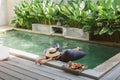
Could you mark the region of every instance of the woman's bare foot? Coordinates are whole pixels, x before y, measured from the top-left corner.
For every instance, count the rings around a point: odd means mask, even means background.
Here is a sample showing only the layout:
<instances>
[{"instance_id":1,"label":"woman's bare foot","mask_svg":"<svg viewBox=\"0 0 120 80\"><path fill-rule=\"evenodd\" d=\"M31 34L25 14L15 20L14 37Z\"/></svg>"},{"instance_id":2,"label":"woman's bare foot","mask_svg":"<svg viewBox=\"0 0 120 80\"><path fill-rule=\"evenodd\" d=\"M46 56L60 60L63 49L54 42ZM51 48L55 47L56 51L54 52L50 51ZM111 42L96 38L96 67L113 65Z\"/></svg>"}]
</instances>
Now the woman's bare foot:
<instances>
[{"instance_id":1,"label":"woman's bare foot","mask_svg":"<svg viewBox=\"0 0 120 80\"><path fill-rule=\"evenodd\" d=\"M80 50L81 48L79 46L73 49L74 50Z\"/></svg>"}]
</instances>

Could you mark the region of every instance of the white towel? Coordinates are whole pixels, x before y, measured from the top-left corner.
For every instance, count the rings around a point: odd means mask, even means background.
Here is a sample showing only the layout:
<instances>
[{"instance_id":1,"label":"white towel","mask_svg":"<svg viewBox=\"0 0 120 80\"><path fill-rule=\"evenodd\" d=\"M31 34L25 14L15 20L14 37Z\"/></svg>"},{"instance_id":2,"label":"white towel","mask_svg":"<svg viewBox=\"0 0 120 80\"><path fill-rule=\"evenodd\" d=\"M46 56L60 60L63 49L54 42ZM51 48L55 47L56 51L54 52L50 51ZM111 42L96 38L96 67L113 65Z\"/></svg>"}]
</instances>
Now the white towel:
<instances>
[{"instance_id":1,"label":"white towel","mask_svg":"<svg viewBox=\"0 0 120 80\"><path fill-rule=\"evenodd\" d=\"M0 46L0 60L4 60L9 58L9 48L8 48L4 46Z\"/></svg>"}]
</instances>

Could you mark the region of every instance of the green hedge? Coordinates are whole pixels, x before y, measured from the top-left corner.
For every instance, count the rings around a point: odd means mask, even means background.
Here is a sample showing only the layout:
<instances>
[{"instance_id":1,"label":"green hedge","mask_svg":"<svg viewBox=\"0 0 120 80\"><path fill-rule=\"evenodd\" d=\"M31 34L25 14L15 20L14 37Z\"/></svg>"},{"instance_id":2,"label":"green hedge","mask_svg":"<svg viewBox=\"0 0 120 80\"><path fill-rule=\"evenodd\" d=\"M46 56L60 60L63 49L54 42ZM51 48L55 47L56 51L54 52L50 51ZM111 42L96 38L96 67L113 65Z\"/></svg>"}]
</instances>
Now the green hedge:
<instances>
[{"instance_id":1,"label":"green hedge","mask_svg":"<svg viewBox=\"0 0 120 80\"><path fill-rule=\"evenodd\" d=\"M63 0L60 1L60 3L56 2L59 0L54 0L54 2L51 1L53 0L32 0L31 2L25 1L27 0L22 0L20 4L15 6L14 10L16 15L12 21L13 25L14 23L16 27L24 28L29 29L33 28L32 27L32 24L35 23L46 24L50 25L51 24L56 24L57 21L60 21L62 25L73 27L82 28L85 32L87 31L93 33L95 34L93 35L100 34L98 35L107 34L111 35L115 32L119 32L120 30L120 4L119 0L98 0L97 3L92 2L89 0L75 0L77 1L70 0L66 2L63 2Z\"/></svg>"}]
</instances>

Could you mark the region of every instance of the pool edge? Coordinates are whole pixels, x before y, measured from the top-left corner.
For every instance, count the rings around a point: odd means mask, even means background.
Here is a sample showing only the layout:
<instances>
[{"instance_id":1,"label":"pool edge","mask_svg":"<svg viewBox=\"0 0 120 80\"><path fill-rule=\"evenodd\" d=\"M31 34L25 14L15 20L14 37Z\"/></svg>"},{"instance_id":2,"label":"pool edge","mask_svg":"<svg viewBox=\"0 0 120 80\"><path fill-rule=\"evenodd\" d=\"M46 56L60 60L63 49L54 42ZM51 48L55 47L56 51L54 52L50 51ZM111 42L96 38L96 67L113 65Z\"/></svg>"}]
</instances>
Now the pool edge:
<instances>
[{"instance_id":1,"label":"pool edge","mask_svg":"<svg viewBox=\"0 0 120 80\"><path fill-rule=\"evenodd\" d=\"M112 69L120 63L120 52L118 53L104 62L103 63L99 65L94 68L95 71L100 73L100 76L98 77L101 77L106 73Z\"/></svg>"},{"instance_id":2,"label":"pool edge","mask_svg":"<svg viewBox=\"0 0 120 80\"><path fill-rule=\"evenodd\" d=\"M99 65L93 69L88 69L82 72L81 75L83 75L91 78L98 79L100 78L109 71L113 68L120 62L120 58L118 57L120 57L120 53L117 54L108 60ZM34 60L40 56L26 52L11 48L8 49L10 49L9 53L10 51L10 55L12 55L22 58L33 61L36 61ZM46 65L56 68L61 69L63 68L61 68L63 64L66 64L64 62L58 61L51 61L45 64Z\"/></svg>"}]
</instances>

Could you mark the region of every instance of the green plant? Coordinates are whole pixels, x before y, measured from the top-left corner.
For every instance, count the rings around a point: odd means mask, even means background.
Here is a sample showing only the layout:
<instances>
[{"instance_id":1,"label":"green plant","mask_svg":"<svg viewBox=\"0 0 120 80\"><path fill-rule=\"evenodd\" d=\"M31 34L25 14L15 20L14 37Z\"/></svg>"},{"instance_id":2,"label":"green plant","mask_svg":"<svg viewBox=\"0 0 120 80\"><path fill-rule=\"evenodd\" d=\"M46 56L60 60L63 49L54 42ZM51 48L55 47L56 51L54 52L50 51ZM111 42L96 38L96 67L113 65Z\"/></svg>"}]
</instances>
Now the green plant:
<instances>
[{"instance_id":1,"label":"green plant","mask_svg":"<svg viewBox=\"0 0 120 80\"><path fill-rule=\"evenodd\" d=\"M109 33L107 34L112 35L114 32L119 31L120 31L120 13L119 15L120 11L118 9L118 5L120 7L117 3L117 0L112 0L106 1L108 0L102 1L104 0L99 0L100 4L99 12L98 19L97 19L101 24L102 27L99 32L100 35L105 33Z\"/></svg>"},{"instance_id":2,"label":"green plant","mask_svg":"<svg viewBox=\"0 0 120 80\"><path fill-rule=\"evenodd\" d=\"M54 2L51 0L47 0L43 2L43 6L42 6L43 8L43 12L45 16L47 21L48 21L48 24L52 24L55 23L56 19L57 20L58 9L58 5Z\"/></svg>"},{"instance_id":3,"label":"green plant","mask_svg":"<svg viewBox=\"0 0 120 80\"><path fill-rule=\"evenodd\" d=\"M59 19L63 25L67 25L71 27L74 27L81 28L85 31L93 33L96 35L97 34L101 35L106 33L107 34L111 35L116 32L120 31L120 4L119 0L99 0L97 1L99 2L95 3L90 0L75 0L77 1L70 0L66 2L63 2L63 0L60 1L60 3L57 3L58 0L29 0L31 1L22 0L22 1L19 5L15 6L15 8L14 10L16 15L12 21L12 23L16 25L16 27L31 29L32 23L49 24L56 24L56 23Z\"/></svg>"},{"instance_id":4,"label":"green plant","mask_svg":"<svg viewBox=\"0 0 120 80\"><path fill-rule=\"evenodd\" d=\"M61 14L65 15L65 19L67 19L63 22L66 24L72 27L82 28L83 26L84 31L88 31L91 30L92 26L93 25L94 25L96 17L96 10L98 10L96 6L98 5L93 5L96 3L93 3L89 0L78 0L76 1L69 1L63 5L60 6L59 10L61 13Z\"/></svg>"},{"instance_id":5,"label":"green plant","mask_svg":"<svg viewBox=\"0 0 120 80\"><path fill-rule=\"evenodd\" d=\"M45 0L43 1L38 1L36 2L35 0L33 7L33 12L31 12L31 15L35 16L35 18L37 21L37 23L48 24L55 24L55 22L58 12L57 5L58 7L57 3L56 3L51 0Z\"/></svg>"},{"instance_id":6,"label":"green plant","mask_svg":"<svg viewBox=\"0 0 120 80\"><path fill-rule=\"evenodd\" d=\"M14 23L16 27L18 27L30 29L32 28L32 23L36 23L47 24L55 24L55 23L59 17L58 6L60 4L57 4L57 0L53 2L52 0L43 0L45 1L41 0L33 0L29 2L30 1L22 0L20 4L16 5L14 10L16 15L12 21L13 25Z\"/></svg>"},{"instance_id":7,"label":"green plant","mask_svg":"<svg viewBox=\"0 0 120 80\"><path fill-rule=\"evenodd\" d=\"M16 15L12 21L13 25L14 23L16 27L19 27L29 29L31 28L31 25L34 19L34 17L32 16L30 16L31 8L31 4L32 6L31 2L28 2L24 0L22 1L21 2L19 6L19 4L15 6L15 9L14 10Z\"/></svg>"},{"instance_id":8,"label":"green plant","mask_svg":"<svg viewBox=\"0 0 120 80\"><path fill-rule=\"evenodd\" d=\"M85 12L82 12L82 7L81 9L79 5L82 1L83 0L80 0L76 1L69 1L65 2L61 5L59 6L59 10L62 15L63 13L64 19L65 17L64 24L66 24L72 27L79 27L80 29L81 25L81 15ZM83 8L84 8L84 7L83 6Z\"/></svg>"},{"instance_id":9,"label":"green plant","mask_svg":"<svg viewBox=\"0 0 120 80\"><path fill-rule=\"evenodd\" d=\"M92 18L92 20L88 19L84 21L84 25L83 27L84 31L88 31L92 32L96 35L97 34L101 35L105 33L110 34L108 35L112 35L114 32L119 31L120 31L120 9L119 11L120 6L117 4L117 0L99 0L97 4L90 2L90 7L91 7L90 9L94 15ZM97 6L93 6L93 4L95 5ZM86 18L88 18L87 16ZM94 22L91 22L92 21Z\"/></svg>"},{"instance_id":10,"label":"green plant","mask_svg":"<svg viewBox=\"0 0 120 80\"><path fill-rule=\"evenodd\" d=\"M95 30L96 32L95 28L96 30L95 25L96 27L97 20L96 20L98 16L98 11L99 9L98 4L95 3L90 1L91 0L88 0L84 3L86 4L85 7L85 12L87 13L85 17L82 18L82 20L83 28L82 26L83 31L88 32L86 31L91 32L93 32Z\"/></svg>"}]
</instances>

